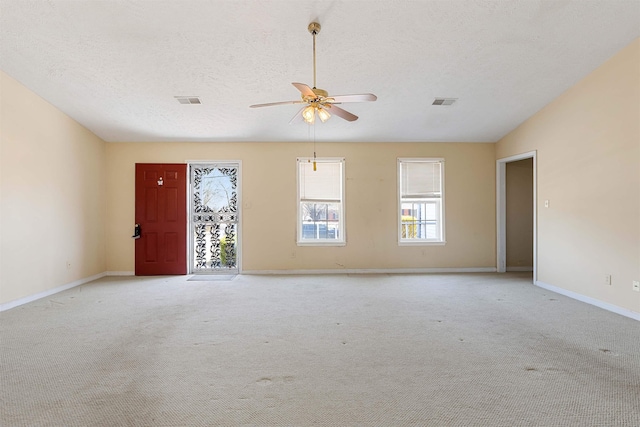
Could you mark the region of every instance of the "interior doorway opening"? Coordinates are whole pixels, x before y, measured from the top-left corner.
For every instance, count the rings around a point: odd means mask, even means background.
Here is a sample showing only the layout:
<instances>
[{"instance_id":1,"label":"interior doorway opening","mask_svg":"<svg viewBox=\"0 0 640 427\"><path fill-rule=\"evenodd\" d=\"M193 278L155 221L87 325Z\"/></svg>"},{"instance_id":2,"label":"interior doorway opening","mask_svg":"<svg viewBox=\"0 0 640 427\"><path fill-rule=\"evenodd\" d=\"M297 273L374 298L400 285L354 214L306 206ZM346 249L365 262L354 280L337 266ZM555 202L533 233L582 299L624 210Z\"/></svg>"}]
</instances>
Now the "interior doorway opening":
<instances>
[{"instance_id":1,"label":"interior doorway opening","mask_svg":"<svg viewBox=\"0 0 640 427\"><path fill-rule=\"evenodd\" d=\"M532 271L534 284L537 280L537 198L536 151L525 153L497 160L496 178L497 224L497 272L516 271Z\"/></svg>"}]
</instances>

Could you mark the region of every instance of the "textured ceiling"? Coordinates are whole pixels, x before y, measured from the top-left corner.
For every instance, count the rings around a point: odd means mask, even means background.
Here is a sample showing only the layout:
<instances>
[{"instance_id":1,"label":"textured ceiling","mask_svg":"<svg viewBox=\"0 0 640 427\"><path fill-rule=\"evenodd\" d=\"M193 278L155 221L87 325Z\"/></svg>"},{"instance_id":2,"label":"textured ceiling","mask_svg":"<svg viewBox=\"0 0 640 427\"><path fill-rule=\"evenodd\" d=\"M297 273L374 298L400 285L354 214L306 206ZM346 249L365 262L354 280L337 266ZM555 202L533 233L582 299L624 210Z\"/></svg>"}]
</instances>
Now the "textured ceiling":
<instances>
[{"instance_id":1,"label":"textured ceiling","mask_svg":"<svg viewBox=\"0 0 640 427\"><path fill-rule=\"evenodd\" d=\"M505 135L640 35L640 1L599 0L591 1L533 0L337 1L186 1L0 0L0 68L107 141L307 141L311 132L306 123L287 124L299 107L294 105L249 109L250 104L299 99L299 94L290 82L312 83L312 38L306 26L315 19L323 26L317 38L317 85L333 94L370 92L379 96L376 102L341 105L361 118L351 124L336 117L314 127L317 141L442 141L493 142ZM435 97L459 98L453 106L438 107L430 105ZM181 105L174 96L200 96L202 105Z\"/></svg>"}]
</instances>

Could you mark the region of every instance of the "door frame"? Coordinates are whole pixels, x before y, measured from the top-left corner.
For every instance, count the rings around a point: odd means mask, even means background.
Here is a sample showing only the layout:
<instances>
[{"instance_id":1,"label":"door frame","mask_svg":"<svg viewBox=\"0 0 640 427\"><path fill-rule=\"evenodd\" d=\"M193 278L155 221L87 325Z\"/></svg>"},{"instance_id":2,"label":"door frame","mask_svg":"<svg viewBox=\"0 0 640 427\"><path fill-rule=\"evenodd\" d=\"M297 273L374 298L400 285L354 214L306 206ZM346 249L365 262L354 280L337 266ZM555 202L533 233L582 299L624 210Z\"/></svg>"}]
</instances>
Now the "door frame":
<instances>
[{"instance_id":1,"label":"door frame","mask_svg":"<svg viewBox=\"0 0 640 427\"><path fill-rule=\"evenodd\" d=\"M506 272L506 174L506 164L517 161L531 158L533 162L533 283L537 282L537 150L532 151L496 160L496 226L497 235L496 239L497 245L497 272L502 273Z\"/></svg>"},{"instance_id":2,"label":"door frame","mask_svg":"<svg viewBox=\"0 0 640 427\"><path fill-rule=\"evenodd\" d=\"M192 229L192 221L193 215L192 211L193 199L193 195L191 177L191 166L197 165L230 166L238 166L237 183L237 244L236 260L237 268L237 274L242 274L242 211L243 204L242 199L242 160L187 160L187 211L187 249L188 253L187 262L187 275L199 274L193 272L194 258L194 240L191 233ZM228 274L228 272L222 271L218 273L214 272L207 272L207 274Z\"/></svg>"}]
</instances>

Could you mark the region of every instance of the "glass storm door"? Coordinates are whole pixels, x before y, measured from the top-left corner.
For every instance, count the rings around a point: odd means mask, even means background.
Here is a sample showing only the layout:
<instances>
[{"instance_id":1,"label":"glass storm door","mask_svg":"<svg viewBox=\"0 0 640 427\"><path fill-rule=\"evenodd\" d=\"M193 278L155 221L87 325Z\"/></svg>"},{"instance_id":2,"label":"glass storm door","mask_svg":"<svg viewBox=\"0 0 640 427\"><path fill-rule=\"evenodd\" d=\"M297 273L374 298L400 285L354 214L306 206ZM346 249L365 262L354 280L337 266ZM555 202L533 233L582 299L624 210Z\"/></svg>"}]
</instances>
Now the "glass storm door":
<instances>
[{"instance_id":1,"label":"glass storm door","mask_svg":"<svg viewBox=\"0 0 640 427\"><path fill-rule=\"evenodd\" d=\"M191 164L190 169L190 181L191 185L190 198L190 248L191 256L190 267L191 273L238 273L238 174L239 164L215 164Z\"/></svg>"}]
</instances>

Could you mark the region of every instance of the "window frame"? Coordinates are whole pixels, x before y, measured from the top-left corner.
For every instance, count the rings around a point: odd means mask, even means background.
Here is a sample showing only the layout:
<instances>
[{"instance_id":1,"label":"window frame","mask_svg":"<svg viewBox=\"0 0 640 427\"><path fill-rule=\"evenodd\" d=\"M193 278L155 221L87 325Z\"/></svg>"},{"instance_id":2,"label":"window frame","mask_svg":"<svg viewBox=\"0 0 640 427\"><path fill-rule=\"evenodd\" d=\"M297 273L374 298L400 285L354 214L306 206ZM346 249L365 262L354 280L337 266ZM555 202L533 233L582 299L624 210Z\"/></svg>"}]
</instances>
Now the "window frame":
<instances>
[{"instance_id":1,"label":"window frame","mask_svg":"<svg viewBox=\"0 0 640 427\"><path fill-rule=\"evenodd\" d=\"M296 222L296 242L297 246L346 246L346 240L345 189L346 178L345 180L345 157L324 157L320 158L304 157L298 157L296 160L296 185L297 191L296 200L297 206L296 211L297 215ZM301 185L300 162L315 162L319 165L323 163L340 163L340 199L338 203L339 207L338 233L339 239L303 239L303 229L304 223L302 219L302 214ZM330 204L333 202L325 202L324 204Z\"/></svg>"},{"instance_id":2,"label":"window frame","mask_svg":"<svg viewBox=\"0 0 640 427\"><path fill-rule=\"evenodd\" d=\"M397 240L399 246L425 246L446 245L445 230L445 158L433 158L397 158L397 229L398 235ZM431 199L439 201L439 238L434 239L424 238L402 238L402 208L403 200L407 200L407 202L411 202L421 199L411 198L407 198L403 199L402 192L402 163L439 163L441 168L440 171L440 197ZM424 200L428 202L429 198Z\"/></svg>"}]
</instances>

